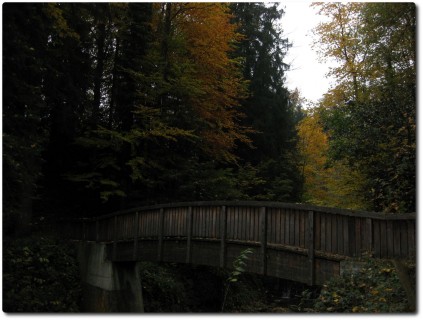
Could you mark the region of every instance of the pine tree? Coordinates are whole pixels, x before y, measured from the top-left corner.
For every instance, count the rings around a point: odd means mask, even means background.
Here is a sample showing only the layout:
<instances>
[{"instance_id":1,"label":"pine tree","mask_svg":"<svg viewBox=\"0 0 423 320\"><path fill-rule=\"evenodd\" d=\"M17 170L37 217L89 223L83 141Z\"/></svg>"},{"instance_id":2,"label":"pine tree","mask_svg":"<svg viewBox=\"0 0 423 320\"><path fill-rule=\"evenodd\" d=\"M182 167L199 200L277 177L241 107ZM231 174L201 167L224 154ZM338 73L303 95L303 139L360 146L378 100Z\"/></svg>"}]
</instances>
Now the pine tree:
<instances>
[{"instance_id":1,"label":"pine tree","mask_svg":"<svg viewBox=\"0 0 423 320\"><path fill-rule=\"evenodd\" d=\"M245 79L249 81L249 96L243 103L243 109L246 115L244 122L244 126L249 126L256 132L249 135L254 144L254 149L248 149L240 146L239 154L245 163L250 163L261 171L262 178L267 182L258 193L257 197L261 199L291 201L298 200L301 184L301 179L291 151L295 149L297 111L290 101L289 92L284 85L286 71L288 67L284 62L284 57L291 44L283 36L278 24L283 15L283 10L278 8L278 4L268 5L257 3L232 3L231 7L234 17L234 22L239 25L239 31L244 37L235 53L243 58L243 72Z\"/></svg>"}]
</instances>

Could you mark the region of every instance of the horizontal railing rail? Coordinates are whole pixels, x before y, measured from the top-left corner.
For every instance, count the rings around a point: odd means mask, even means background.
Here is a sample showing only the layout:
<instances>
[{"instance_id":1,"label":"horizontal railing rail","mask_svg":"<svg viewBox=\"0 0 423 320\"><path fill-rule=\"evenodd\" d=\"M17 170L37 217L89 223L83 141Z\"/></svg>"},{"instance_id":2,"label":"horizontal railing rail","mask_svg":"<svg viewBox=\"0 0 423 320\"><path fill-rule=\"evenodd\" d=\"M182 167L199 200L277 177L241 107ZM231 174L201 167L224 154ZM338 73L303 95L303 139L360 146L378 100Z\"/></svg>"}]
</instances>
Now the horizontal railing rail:
<instances>
[{"instance_id":1,"label":"horizontal railing rail","mask_svg":"<svg viewBox=\"0 0 423 320\"><path fill-rule=\"evenodd\" d=\"M233 207L238 206L261 207L289 209L299 209L307 211L330 213L348 216L373 218L374 219L391 220L416 219L416 213L400 213L378 212L365 211L319 206L296 203L289 203L265 201L196 201L194 202L182 202L159 204L131 208L111 213L93 218L106 218L112 216L125 214L137 211L144 211L165 208L185 207L225 206L229 206Z\"/></svg>"}]
</instances>

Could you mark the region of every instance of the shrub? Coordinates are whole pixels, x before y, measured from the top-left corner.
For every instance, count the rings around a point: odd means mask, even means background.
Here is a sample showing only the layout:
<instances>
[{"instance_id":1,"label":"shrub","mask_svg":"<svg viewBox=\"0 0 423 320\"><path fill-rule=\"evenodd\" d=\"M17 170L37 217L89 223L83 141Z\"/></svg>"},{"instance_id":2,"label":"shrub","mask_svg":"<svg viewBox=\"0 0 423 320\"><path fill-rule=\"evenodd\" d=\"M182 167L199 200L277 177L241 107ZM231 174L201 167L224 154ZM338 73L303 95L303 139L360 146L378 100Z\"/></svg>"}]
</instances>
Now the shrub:
<instances>
[{"instance_id":1,"label":"shrub","mask_svg":"<svg viewBox=\"0 0 423 320\"><path fill-rule=\"evenodd\" d=\"M68 244L61 243L57 240L45 237L33 237L15 240L4 245L3 258L3 312L78 312L81 295L81 283L74 249Z\"/></svg>"},{"instance_id":2,"label":"shrub","mask_svg":"<svg viewBox=\"0 0 423 320\"><path fill-rule=\"evenodd\" d=\"M143 295L145 311L148 312L183 312L185 307L186 291L183 282L178 279L177 274L174 270L176 266L172 268L171 266L164 264L161 265L156 263L147 262L143 262L140 269L141 277L141 282L143 289Z\"/></svg>"},{"instance_id":3,"label":"shrub","mask_svg":"<svg viewBox=\"0 0 423 320\"><path fill-rule=\"evenodd\" d=\"M323 286L319 297L314 305L313 309L318 312L344 312L391 313L405 312L409 312L405 290L402 288L395 269L389 261L385 261L373 259L368 259L364 263L362 268L354 273L345 274L337 278L331 280Z\"/></svg>"}]
</instances>

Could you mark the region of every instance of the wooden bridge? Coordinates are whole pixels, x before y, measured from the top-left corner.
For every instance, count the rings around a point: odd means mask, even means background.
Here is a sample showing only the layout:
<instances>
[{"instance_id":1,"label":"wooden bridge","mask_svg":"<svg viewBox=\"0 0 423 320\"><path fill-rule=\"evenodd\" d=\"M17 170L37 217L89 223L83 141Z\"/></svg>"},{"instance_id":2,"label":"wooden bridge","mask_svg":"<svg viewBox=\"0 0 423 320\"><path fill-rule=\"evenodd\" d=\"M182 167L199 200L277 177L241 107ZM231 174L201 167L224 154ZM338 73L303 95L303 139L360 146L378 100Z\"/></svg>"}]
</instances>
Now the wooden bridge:
<instances>
[{"instance_id":1,"label":"wooden bridge","mask_svg":"<svg viewBox=\"0 0 423 320\"><path fill-rule=\"evenodd\" d=\"M312 285L316 284L320 285L333 276L339 275L342 262L350 257L358 257L369 254L377 258L406 258L415 256L415 214L396 214L361 212L303 205L267 202L198 202L157 205L132 209L90 219L79 220L68 226L68 236L74 239L107 243L107 258L113 262L156 261L186 263L231 268L234 260L244 248L252 248L253 252L247 263L246 271L287 279Z\"/></svg>"}]
</instances>

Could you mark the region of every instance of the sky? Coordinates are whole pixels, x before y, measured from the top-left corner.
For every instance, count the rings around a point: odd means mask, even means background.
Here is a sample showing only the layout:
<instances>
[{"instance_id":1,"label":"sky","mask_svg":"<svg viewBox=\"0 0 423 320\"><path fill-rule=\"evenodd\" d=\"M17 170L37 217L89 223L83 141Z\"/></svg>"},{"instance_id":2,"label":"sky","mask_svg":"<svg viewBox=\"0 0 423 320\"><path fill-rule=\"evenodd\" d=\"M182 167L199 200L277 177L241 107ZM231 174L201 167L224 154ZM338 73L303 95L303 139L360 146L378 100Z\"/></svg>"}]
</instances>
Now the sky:
<instances>
[{"instance_id":1,"label":"sky","mask_svg":"<svg viewBox=\"0 0 423 320\"><path fill-rule=\"evenodd\" d=\"M330 87L331 80L326 78L326 74L329 70L329 65L318 61L317 55L311 47L312 39L312 30L323 18L316 13L316 9L310 7L311 1L284 1L280 4L285 8L285 13L281 20L281 26L284 34L292 44L284 61L291 65L291 70L286 73L287 80L286 84L289 90L299 89L301 96L316 103Z\"/></svg>"}]
</instances>

